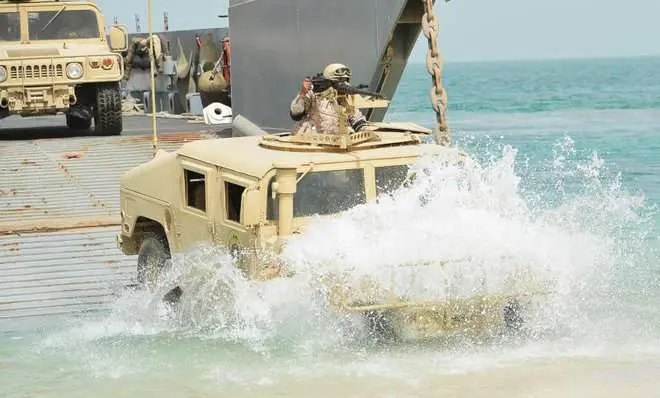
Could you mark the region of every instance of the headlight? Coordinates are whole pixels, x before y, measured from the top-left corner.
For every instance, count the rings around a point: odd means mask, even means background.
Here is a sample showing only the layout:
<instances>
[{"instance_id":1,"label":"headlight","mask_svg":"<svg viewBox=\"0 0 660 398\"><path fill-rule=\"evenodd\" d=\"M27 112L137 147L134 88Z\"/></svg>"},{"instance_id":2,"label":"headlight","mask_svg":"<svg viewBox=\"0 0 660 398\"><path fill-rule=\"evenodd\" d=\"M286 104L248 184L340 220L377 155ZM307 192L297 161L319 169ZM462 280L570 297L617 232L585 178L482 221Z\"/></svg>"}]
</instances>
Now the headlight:
<instances>
[{"instance_id":1,"label":"headlight","mask_svg":"<svg viewBox=\"0 0 660 398\"><path fill-rule=\"evenodd\" d=\"M0 66L0 83L1 83L7 80L7 71L5 67L4 66Z\"/></svg>"},{"instance_id":2,"label":"headlight","mask_svg":"<svg viewBox=\"0 0 660 398\"><path fill-rule=\"evenodd\" d=\"M69 79L78 79L82 77L83 75L83 68L81 64L79 63L69 63L66 68L66 73Z\"/></svg>"}]
</instances>

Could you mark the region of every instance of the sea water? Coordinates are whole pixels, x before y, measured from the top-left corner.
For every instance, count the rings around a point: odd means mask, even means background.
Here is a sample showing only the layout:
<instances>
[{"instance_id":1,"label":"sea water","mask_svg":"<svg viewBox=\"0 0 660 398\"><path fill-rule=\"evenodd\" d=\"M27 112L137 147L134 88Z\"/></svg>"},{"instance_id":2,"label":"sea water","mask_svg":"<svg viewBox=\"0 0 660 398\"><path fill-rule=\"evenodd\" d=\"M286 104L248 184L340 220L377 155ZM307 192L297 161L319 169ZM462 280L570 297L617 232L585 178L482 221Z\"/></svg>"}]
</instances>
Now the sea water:
<instances>
[{"instance_id":1,"label":"sea water","mask_svg":"<svg viewBox=\"0 0 660 398\"><path fill-rule=\"evenodd\" d=\"M441 166L436 159L421 159L414 184L375 204L362 205L333 220L314 220L305 235L294 239L282 254L301 276L259 284L244 280L235 269L230 256L218 248L201 246L175 258L175 267L197 283L183 301L185 312L172 314L155 295L132 291L119 298L109 313L59 319L0 335L0 395L8 397L242 397L248 396L513 397L651 397L660 395L660 276L657 203L660 199L660 58L475 63L446 65L444 76L449 99L448 118L455 146L465 149L476 161L468 170ZM553 294L540 300L524 337L487 339L461 338L420 343L375 344L366 337L359 321L327 312L310 281L329 266L360 266L361 273L377 275L397 263L427 262L447 258L470 258L458 271L468 292L477 281L496 281L508 272L506 257L527 264L553 282ZM408 65L386 120L410 120L431 128L435 120L428 96L431 80L423 64ZM428 276L414 287L420 295L439 286L439 278Z\"/></svg>"}]
</instances>

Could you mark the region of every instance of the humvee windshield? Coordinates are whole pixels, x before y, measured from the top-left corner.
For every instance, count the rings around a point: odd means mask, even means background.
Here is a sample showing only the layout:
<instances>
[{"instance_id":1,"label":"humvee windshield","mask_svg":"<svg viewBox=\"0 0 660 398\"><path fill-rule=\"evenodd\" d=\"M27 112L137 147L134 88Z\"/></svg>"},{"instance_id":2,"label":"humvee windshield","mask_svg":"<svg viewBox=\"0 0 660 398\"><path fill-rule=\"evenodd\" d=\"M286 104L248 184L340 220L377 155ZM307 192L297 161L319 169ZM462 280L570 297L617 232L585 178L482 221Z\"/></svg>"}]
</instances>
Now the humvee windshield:
<instances>
[{"instance_id":1,"label":"humvee windshield","mask_svg":"<svg viewBox=\"0 0 660 398\"><path fill-rule=\"evenodd\" d=\"M28 17L29 40L50 40L100 38L100 32L96 12L92 10L65 10L37 11L29 12Z\"/></svg>"},{"instance_id":2,"label":"humvee windshield","mask_svg":"<svg viewBox=\"0 0 660 398\"><path fill-rule=\"evenodd\" d=\"M405 181L410 165L395 165L391 166L375 167L375 174L376 192L378 196L385 194L389 194L400 187Z\"/></svg>"},{"instance_id":3,"label":"humvee windshield","mask_svg":"<svg viewBox=\"0 0 660 398\"><path fill-rule=\"evenodd\" d=\"M15 12L10 12L6 13L0 13L0 41L16 41L20 40L19 18L19 14Z\"/></svg>"},{"instance_id":4,"label":"humvee windshield","mask_svg":"<svg viewBox=\"0 0 660 398\"><path fill-rule=\"evenodd\" d=\"M298 173L297 178L299 179L294 196L294 217L306 217L314 215L327 215L341 212L366 202L364 168L331 171L313 171L308 173L301 179L302 173ZM375 167L377 195L389 193L400 187L406 177L409 166L405 165ZM272 183L276 180L273 176L268 184L267 201L267 220L278 220L278 198L272 199Z\"/></svg>"}]
</instances>

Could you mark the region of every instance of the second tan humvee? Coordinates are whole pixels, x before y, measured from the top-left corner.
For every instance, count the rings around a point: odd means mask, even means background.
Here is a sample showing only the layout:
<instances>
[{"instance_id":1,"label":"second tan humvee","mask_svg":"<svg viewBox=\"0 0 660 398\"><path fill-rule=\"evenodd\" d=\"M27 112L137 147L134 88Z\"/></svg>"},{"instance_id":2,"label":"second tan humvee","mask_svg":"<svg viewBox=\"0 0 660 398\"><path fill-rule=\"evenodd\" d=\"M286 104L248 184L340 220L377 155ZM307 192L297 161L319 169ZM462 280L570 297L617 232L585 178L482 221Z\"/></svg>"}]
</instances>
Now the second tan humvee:
<instances>
[{"instance_id":1,"label":"second tan humvee","mask_svg":"<svg viewBox=\"0 0 660 398\"><path fill-rule=\"evenodd\" d=\"M120 52L127 49L127 32L125 26L111 25L106 38L105 18L95 3L83 1L37 0L0 0L0 119L13 115L27 117L65 113L67 127L76 130L88 130L94 122L94 134L99 135L119 135L123 129L122 103L120 83L124 73L124 63Z\"/></svg>"},{"instance_id":2,"label":"second tan humvee","mask_svg":"<svg viewBox=\"0 0 660 398\"><path fill-rule=\"evenodd\" d=\"M154 286L172 254L183 252L195 243L205 241L224 246L235 253L238 265L248 278L259 280L287 276L286 263L273 268L257 254L263 250L279 252L290 236L304 232L311 216L332 217L359 204L370 202L400 186L406 178L409 167L423 155L447 155L459 164L468 158L461 150L424 142L431 131L411 123L373 123L359 133L335 134L306 133L301 135L284 134L270 135L259 131L250 136L194 141L183 145L175 152L159 151L152 160L129 171L121 179L120 197L121 209L121 232L117 235L119 247L127 255L137 255L137 280L147 286ZM501 324L511 329L522 325L521 308L515 294L420 303L401 297L378 297L352 292L339 282L340 278L330 279L329 300L334 310L364 313L372 326L387 324L387 330L408 336L432 336L446 331L472 327L476 324ZM186 292L177 287L179 295Z\"/></svg>"}]
</instances>

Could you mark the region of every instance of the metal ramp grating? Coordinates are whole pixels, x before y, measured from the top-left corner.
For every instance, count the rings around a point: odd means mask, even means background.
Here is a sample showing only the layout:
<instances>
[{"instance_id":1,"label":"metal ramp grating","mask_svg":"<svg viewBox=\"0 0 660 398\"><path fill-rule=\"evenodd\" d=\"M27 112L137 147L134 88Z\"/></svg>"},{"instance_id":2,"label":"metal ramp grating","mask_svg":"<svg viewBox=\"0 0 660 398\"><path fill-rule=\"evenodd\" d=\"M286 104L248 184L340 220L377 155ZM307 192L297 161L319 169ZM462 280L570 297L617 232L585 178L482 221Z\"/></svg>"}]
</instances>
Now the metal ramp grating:
<instances>
[{"instance_id":1,"label":"metal ramp grating","mask_svg":"<svg viewBox=\"0 0 660 398\"><path fill-rule=\"evenodd\" d=\"M84 311L103 310L121 290L134 282L136 260L135 256L126 256L117 248L115 239L119 222L119 180L122 173L152 158L151 136L123 137L119 136L0 142L0 321L6 319L64 315ZM162 134L159 138L159 149L176 150L183 142L206 138L200 133L184 134ZM46 227L50 232L38 231Z\"/></svg>"},{"instance_id":2,"label":"metal ramp grating","mask_svg":"<svg viewBox=\"0 0 660 398\"><path fill-rule=\"evenodd\" d=\"M84 311L104 309L109 304L113 297L128 285L134 283L135 267L135 256L124 256L117 248L114 239L116 227L103 228L64 232L0 236L0 320L5 319L50 315L57 315Z\"/></svg>"}]
</instances>

